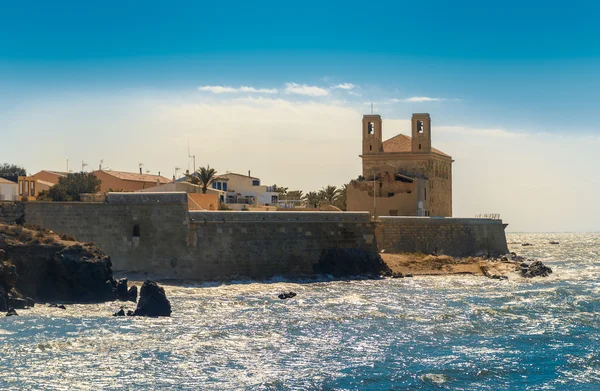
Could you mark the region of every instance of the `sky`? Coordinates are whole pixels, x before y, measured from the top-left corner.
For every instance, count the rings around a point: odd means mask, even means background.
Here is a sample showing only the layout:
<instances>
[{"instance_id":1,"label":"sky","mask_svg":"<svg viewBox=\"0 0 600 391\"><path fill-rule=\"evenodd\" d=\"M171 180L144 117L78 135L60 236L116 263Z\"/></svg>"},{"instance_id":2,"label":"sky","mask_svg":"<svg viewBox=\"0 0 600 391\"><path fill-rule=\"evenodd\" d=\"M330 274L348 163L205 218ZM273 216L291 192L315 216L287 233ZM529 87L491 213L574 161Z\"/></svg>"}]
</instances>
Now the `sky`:
<instances>
[{"instance_id":1,"label":"sky","mask_svg":"<svg viewBox=\"0 0 600 391\"><path fill-rule=\"evenodd\" d=\"M102 165L114 170L137 171L141 162L144 170L170 177L194 166L188 155L188 143L197 167L209 165L221 173L232 171L260 177L262 182L307 191L346 183L361 174L361 117L372 109L382 115L384 139L410 132L409 121L412 112L431 113L433 146L453 156L454 216L471 217L481 213L499 213L511 231L600 231L600 183L596 170L600 165L600 44L600 6L591 1L570 1L568 7L553 7L547 2L528 1L478 2L443 1L411 2L304 1L300 2L157 2L117 1L0 2L0 161L22 165L32 174L42 169L67 170L90 170Z\"/></svg>"}]
</instances>

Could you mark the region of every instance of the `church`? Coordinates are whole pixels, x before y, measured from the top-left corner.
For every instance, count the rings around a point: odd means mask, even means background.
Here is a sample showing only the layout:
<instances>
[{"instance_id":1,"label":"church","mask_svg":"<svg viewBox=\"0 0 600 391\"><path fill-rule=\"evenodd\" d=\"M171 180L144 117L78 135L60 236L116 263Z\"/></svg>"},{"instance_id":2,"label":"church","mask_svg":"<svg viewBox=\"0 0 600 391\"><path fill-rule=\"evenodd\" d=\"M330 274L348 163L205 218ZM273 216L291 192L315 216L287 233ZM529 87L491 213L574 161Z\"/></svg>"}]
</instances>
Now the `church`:
<instances>
[{"instance_id":1,"label":"church","mask_svg":"<svg viewBox=\"0 0 600 391\"><path fill-rule=\"evenodd\" d=\"M402 133L383 142L381 116L376 114L364 115L362 122L362 165L362 174L357 180L353 180L347 187L347 211L369 211L374 216L429 216L452 217L452 157L439 150L432 147L431 136L431 119L428 113L414 113L411 122L411 138Z\"/></svg>"}]
</instances>

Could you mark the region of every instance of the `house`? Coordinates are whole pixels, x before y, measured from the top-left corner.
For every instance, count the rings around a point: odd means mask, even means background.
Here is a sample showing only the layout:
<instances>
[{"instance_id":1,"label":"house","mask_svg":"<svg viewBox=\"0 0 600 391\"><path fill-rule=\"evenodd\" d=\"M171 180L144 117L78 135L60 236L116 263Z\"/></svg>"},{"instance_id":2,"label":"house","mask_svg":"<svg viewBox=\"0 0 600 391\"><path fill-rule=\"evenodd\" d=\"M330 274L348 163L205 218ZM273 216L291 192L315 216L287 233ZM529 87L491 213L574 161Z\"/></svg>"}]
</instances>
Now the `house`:
<instances>
[{"instance_id":1,"label":"house","mask_svg":"<svg viewBox=\"0 0 600 391\"><path fill-rule=\"evenodd\" d=\"M188 202L189 210L217 210L220 203L225 203L226 192L209 188L208 187L206 194L202 194L202 187L198 185L195 185L187 181L187 177L180 180L170 183L139 190L136 192L184 192L188 193Z\"/></svg>"},{"instance_id":2,"label":"house","mask_svg":"<svg viewBox=\"0 0 600 391\"><path fill-rule=\"evenodd\" d=\"M127 192L132 191L136 191L161 185L171 183L171 179L158 175L106 170L97 170L91 173L93 174L102 181L101 186L101 192L118 191L123 191Z\"/></svg>"},{"instance_id":3,"label":"house","mask_svg":"<svg viewBox=\"0 0 600 391\"><path fill-rule=\"evenodd\" d=\"M30 176L18 176L18 194L19 198L26 197L30 200L35 200L40 192L49 190L53 186L58 183L61 177L65 177L68 173L66 172L46 170L42 170L35 174Z\"/></svg>"},{"instance_id":4,"label":"house","mask_svg":"<svg viewBox=\"0 0 600 391\"><path fill-rule=\"evenodd\" d=\"M0 201L14 201L18 200L18 184L12 181L0 177Z\"/></svg>"},{"instance_id":5,"label":"house","mask_svg":"<svg viewBox=\"0 0 600 391\"><path fill-rule=\"evenodd\" d=\"M267 186L261 185L260 178L252 177L248 171L248 175L233 173L227 173L216 177L210 185L212 189L225 192L226 195L225 204L257 205L268 205L277 204L279 200L275 186Z\"/></svg>"},{"instance_id":6,"label":"house","mask_svg":"<svg viewBox=\"0 0 600 391\"><path fill-rule=\"evenodd\" d=\"M431 138L431 119L428 113L412 114L411 127L412 138L401 134L384 141L382 137L382 120L379 114L363 115L362 126L362 166L362 174L359 179L351 182L347 189L347 209L354 211L369 211L376 216L394 215L411 216L452 216L452 157L439 150L432 147Z\"/></svg>"}]
</instances>

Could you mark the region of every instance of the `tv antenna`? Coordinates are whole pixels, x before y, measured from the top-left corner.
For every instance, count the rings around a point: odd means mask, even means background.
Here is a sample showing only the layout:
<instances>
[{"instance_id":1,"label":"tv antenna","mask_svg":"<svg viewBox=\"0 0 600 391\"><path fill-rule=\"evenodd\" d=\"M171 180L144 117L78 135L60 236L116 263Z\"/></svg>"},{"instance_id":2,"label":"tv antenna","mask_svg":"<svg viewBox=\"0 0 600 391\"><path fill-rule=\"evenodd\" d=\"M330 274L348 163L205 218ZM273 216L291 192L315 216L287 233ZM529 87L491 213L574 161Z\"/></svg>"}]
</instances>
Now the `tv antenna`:
<instances>
[{"instance_id":1,"label":"tv antenna","mask_svg":"<svg viewBox=\"0 0 600 391\"><path fill-rule=\"evenodd\" d=\"M373 110L374 112L373 107L373 103L372 101L370 105L371 107L371 114L373 114Z\"/></svg>"},{"instance_id":2,"label":"tv antenna","mask_svg":"<svg viewBox=\"0 0 600 391\"><path fill-rule=\"evenodd\" d=\"M143 167L144 163L139 163L138 165L139 167L139 171L141 175L143 172Z\"/></svg>"},{"instance_id":3,"label":"tv antenna","mask_svg":"<svg viewBox=\"0 0 600 391\"><path fill-rule=\"evenodd\" d=\"M195 172L195 156L196 158L195 154L193 155L191 155L190 148L190 144L188 139L188 158L193 158L193 172Z\"/></svg>"},{"instance_id":4,"label":"tv antenna","mask_svg":"<svg viewBox=\"0 0 600 391\"><path fill-rule=\"evenodd\" d=\"M103 159L101 159L100 162L99 166L99 170L102 170Z\"/></svg>"}]
</instances>

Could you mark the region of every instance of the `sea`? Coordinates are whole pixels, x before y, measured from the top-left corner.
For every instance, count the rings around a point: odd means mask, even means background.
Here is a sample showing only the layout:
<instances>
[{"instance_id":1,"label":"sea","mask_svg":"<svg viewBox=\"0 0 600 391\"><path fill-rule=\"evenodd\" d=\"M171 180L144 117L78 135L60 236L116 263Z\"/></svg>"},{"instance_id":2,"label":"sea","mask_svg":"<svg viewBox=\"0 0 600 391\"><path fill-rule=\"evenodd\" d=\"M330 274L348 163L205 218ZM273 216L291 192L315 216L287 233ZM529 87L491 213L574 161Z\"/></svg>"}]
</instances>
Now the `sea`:
<instances>
[{"instance_id":1,"label":"sea","mask_svg":"<svg viewBox=\"0 0 600 391\"><path fill-rule=\"evenodd\" d=\"M122 303L67 305L66 311L41 304L30 310L19 310L19 317L0 317L0 389L13 390L600 390L600 233L507 234L510 251L543 261L555 271L547 278L524 279L516 275L502 281L473 276L420 277L376 280L337 280L329 279L294 281L280 279L258 282L240 281L224 284L163 284L174 309L171 318L112 317ZM280 301L279 292L296 291L297 297ZM126 311L135 305L125 303ZM526 241L534 246L522 247Z\"/></svg>"}]
</instances>

